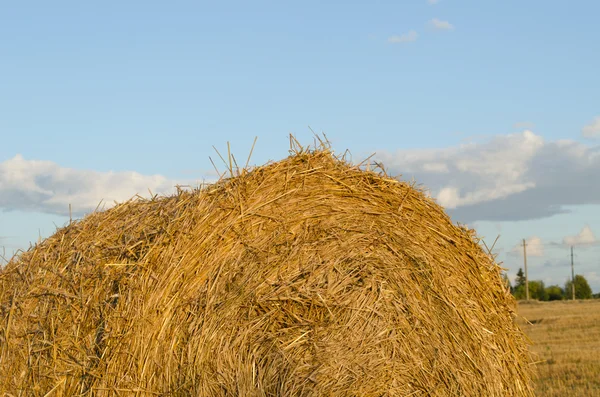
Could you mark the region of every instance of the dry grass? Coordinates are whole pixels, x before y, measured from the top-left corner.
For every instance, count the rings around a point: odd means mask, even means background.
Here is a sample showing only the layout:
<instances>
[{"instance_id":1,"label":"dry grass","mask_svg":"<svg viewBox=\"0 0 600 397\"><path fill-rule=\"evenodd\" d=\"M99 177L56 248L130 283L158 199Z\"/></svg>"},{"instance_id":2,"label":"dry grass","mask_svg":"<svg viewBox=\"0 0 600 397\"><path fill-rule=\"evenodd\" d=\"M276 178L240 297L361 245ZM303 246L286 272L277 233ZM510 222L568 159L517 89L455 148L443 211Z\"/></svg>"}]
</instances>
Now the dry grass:
<instances>
[{"instance_id":1,"label":"dry grass","mask_svg":"<svg viewBox=\"0 0 600 397\"><path fill-rule=\"evenodd\" d=\"M473 231L455 226L440 206L408 184L345 162L325 146L311 151L293 145L292 156L195 191L183 191L174 196L127 202L107 211L95 213L64 228L6 266L0 275L0 394L36 396L56 395L217 396L441 396L454 395L493 396L530 395L530 358L522 331L513 323L514 301L503 285L498 265L480 247Z\"/></svg>"},{"instance_id":2,"label":"dry grass","mask_svg":"<svg viewBox=\"0 0 600 397\"><path fill-rule=\"evenodd\" d=\"M518 313L530 322L520 319L520 324L531 339L533 343L532 349L537 355L536 359L542 361L537 365L536 394L540 396L600 396L600 300L590 300L586 301L576 301L538 302L526 304L519 303Z\"/></svg>"}]
</instances>

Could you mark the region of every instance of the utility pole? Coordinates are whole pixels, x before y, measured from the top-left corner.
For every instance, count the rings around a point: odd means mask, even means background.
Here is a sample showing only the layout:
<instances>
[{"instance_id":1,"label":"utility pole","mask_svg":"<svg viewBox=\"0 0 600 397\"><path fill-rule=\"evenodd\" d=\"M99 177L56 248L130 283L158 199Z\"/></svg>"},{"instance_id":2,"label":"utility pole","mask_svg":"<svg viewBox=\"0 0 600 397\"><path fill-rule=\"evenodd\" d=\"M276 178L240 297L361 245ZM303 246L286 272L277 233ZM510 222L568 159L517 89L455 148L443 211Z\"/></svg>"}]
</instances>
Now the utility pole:
<instances>
[{"instance_id":1,"label":"utility pole","mask_svg":"<svg viewBox=\"0 0 600 397\"><path fill-rule=\"evenodd\" d=\"M526 245L526 241L527 240L523 239L523 246L524 260L525 280L526 299L528 302L529 298L528 277L527 262Z\"/></svg>"},{"instance_id":2,"label":"utility pole","mask_svg":"<svg viewBox=\"0 0 600 397\"><path fill-rule=\"evenodd\" d=\"M574 269L573 250L573 246L571 246L571 260L572 282L572 300L575 300L575 286L574 273Z\"/></svg>"}]
</instances>

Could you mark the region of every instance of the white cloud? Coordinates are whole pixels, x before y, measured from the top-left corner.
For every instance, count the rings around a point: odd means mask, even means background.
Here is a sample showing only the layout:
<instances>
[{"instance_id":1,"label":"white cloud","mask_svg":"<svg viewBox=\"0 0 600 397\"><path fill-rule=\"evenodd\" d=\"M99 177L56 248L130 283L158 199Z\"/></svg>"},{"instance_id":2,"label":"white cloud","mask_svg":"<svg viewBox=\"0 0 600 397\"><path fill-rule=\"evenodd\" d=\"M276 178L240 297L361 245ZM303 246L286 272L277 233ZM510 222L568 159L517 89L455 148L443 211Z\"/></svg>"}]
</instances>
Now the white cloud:
<instances>
[{"instance_id":1,"label":"white cloud","mask_svg":"<svg viewBox=\"0 0 600 397\"><path fill-rule=\"evenodd\" d=\"M432 163L427 163L423 164L423 168L425 171L434 172L444 173L448 173L449 171L447 164L434 162L430 162Z\"/></svg>"},{"instance_id":2,"label":"white cloud","mask_svg":"<svg viewBox=\"0 0 600 397\"><path fill-rule=\"evenodd\" d=\"M492 188L478 190L480 191L469 192L462 194L460 192L456 187L446 187L441 189L436 198L439 203L444 207L450 209L471 205L487 201L504 198L513 194L523 192L529 188L534 187L534 183L514 183L504 186L495 186Z\"/></svg>"},{"instance_id":3,"label":"white cloud","mask_svg":"<svg viewBox=\"0 0 600 397\"><path fill-rule=\"evenodd\" d=\"M591 123L583 127L582 131L582 135L587 138L593 138L600 137L600 116L594 119Z\"/></svg>"},{"instance_id":4,"label":"white cloud","mask_svg":"<svg viewBox=\"0 0 600 397\"><path fill-rule=\"evenodd\" d=\"M595 271L585 272L584 276L590 285L594 285L593 284L599 285L600 283L600 274L599 274Z\"/></svg>"},{"instance_id":5,"label":"white cloud","mask_svg":"<svg viewBox=\"0 0 600 397\"><path fill-rule=\"evenodd\" d=\"M80 215L94 210L101 201L108 207L112 206L115 201L124 201L136 195L147 196L150 191L155 194L173 193L176 182L172 181L161 175L143 175L136 172L102 172L64 168L51 161L27 160L20 155L15 157L0 163L0 208L7 210L26 210L65 215L69 212L69 204L72 205L73 214Z\"/></svg>"},{"instance_id":6,"label":"white cloud","mask_svg":"<svg viewBox=\"0 0 600 397\"><path fill-rule=\"evenodd\" d=\"M433 19L428 22L430 26L437 30L453 30L454 26L450 23L448 21L444 21L436 18Z\"/></svg>"},{"instance_id":7,"label":"white cloud","mask_svg":"<svg viewBox=\"0 0 600 397\"><path fill-rule=\"evenodd\" d=\"M563 244L569 246L586 246L598 244L599 240L595 236L593 232L587 224L577 235L571 236L566 236L563 240Z\"/></svg>"},{"instance_id":8,"label":"white cloud","mask_svg":"<svg viewBox=\"0 0 600 397\"><path fill-rule=\"evenodd\" d=\"M526 249L527 257L540 257L544 256L543 242L540 237L535 236L526 239ZM513 247L509 254L513 255L523 257L524 252L522 242Z\"/></svg>"},{"instance_id":9,"label":"white cloud","mask_svg":"<svg viewBox=\"0 0 600 397\"><path fill-rule=\"evenodd\" d=\"M592 147L569 140L547 141L527 129L525 132L498 136L483 141L467 143L443 149L401 150L394 152L379 152L377 157L394 175L402 174L404 179L414 179L429 189L431 196L436 198L440 204L447 208L457 221L468 223L479 220L505 221L542 218L569 211L565 207L584 204L600 204L600 184L594 183L600 173L600 147Z\"/></svg>"},{"instance_id":10,"label":"white cloud","mask_svg":"<svg viewBox=\"0 0 600 397\"><path fill-rule=\"evenodd\" d=\"M438 4L440 0L427 0L428 4L433 5Z\"/></svg>"},{"instance_id":11,"label":"white cloud","mask_svg":"<svg viewBox=\"0 0 600 397\"><path fill-rule=\"evenodd\" d=\"M404 34L400 35L395 35L391 36L388 38L388 42L394 44L402 43L413 42L417 40L418 36L417 32L413 30L410 30L410 31Z\"/></svg>"}]
</instances>

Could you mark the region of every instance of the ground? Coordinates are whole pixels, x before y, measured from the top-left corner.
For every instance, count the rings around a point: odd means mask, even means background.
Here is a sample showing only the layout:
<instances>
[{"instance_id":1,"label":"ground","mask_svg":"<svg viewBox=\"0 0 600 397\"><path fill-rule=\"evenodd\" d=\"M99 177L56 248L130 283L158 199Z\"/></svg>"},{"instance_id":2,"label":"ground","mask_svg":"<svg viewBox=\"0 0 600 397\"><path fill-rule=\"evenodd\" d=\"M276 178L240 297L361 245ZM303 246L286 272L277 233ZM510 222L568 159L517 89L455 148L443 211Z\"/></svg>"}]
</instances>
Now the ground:
<instances>
[{"instance_id":1,"label":"ground","mask_svg":"<svg viewBox=\"0 0 600 397\"><path fill-rule=\"evenodd\" d=\"M540 396L600 396L600 299L583 301L523 302L518 304L519 324L529 337L532 343L531 349L535 354L537 374L535 382L536 394Z\"/></svg>"}]
</instances>

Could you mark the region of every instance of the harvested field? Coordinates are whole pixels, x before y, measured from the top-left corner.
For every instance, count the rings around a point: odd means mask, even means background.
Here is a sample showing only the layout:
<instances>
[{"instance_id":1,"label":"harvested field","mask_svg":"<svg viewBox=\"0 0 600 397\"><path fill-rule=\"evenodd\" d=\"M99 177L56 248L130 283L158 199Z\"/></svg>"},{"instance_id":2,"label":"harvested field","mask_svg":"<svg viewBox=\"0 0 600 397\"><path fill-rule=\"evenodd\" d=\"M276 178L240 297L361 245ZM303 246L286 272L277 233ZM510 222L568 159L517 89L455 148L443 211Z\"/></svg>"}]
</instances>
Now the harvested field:
<instances>
[{"instance_id":1,"label":"harvested field","mask_svg":"<svg viewBox=\"0 0 600 397\"><path fill-rule=\"evenodd\" d=\"M0 394L39 396L109 395L218 396L532 396L530 358L524 335L514 321L515 302L502 283L500 269L478 243L473 231L454 225L441 207L409 184L346 162L325 145L311 151L293 144L290 157L240 174L199 190L179 192L176 196L133 200L74 222L10 262L0 275Z\"/></svg>"},{"instance_id":2,"label":"harvested field","mask_svg":"<svg viewBox=\"0 0 600 397\"><path fill-rule=\"evenodd\" d=\"M587 301L566 301L519 303L518 312L521 317L519 323L533 342L532 350L536 355L535 359L540 361L537 365L537 375L535 379L535 391L538 396L600 396L600 300L589 300Z\"/></svg>"}]
</instances>

